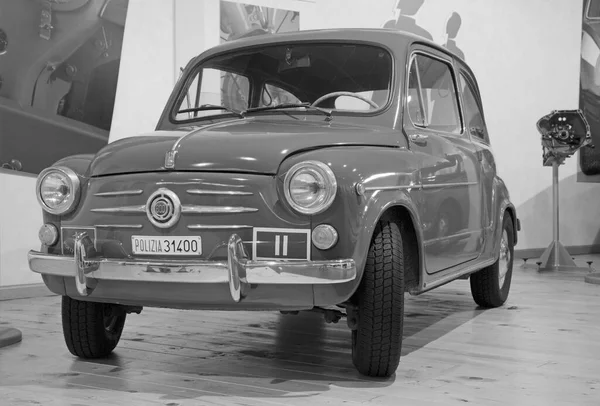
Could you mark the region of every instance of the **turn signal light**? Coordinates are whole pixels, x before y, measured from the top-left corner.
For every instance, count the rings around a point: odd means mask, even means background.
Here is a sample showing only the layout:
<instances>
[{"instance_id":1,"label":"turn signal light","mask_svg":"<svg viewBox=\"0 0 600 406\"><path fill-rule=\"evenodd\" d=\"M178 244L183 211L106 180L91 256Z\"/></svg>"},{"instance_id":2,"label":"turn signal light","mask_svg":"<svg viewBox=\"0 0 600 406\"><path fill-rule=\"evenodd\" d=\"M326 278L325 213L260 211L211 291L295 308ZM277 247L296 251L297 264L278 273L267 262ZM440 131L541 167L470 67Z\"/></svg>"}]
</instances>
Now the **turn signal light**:
<instances>
[{"instance_id":1,"label":"turn signal light","mask_svg":"<svg viewBox=\"0 0 600 406\"><path fill-rule=\"evenodd\" d=\"M312 239L313 245L317 248L321 250L326 250L331 248L337 243L338 239L338 234L335 228L330 225L324 224L316 226L312 233Z\"/></svg>"},{"instance_id":2,"label":"turn signal light","mask_svg":"<svg viewBox=\"0 0 600 406\"><path fill-rule=\"evenodd\" d=\"M54 225L50 224L45 224L41 226L41 227L38 233L39 238L42 244L47 246L51 246L55 244L58 240L58 230Z\"/></svg>"}]
</instances>

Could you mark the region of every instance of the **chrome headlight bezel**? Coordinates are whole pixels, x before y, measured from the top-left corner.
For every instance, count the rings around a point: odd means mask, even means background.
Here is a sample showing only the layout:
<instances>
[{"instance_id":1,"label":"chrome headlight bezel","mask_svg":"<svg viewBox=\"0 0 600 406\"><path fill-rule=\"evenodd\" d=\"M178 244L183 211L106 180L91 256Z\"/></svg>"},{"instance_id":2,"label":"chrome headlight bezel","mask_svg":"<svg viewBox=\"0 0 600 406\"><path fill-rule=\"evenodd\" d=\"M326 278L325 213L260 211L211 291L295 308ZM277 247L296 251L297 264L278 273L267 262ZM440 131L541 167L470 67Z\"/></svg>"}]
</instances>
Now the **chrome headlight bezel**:
<instances>
[{"instance_id":1,"label":"chrome headlight bezel","mask_svg":"<svg viewBox=\"0 0 600 406\"><path fill-rule=\"evenodd\" d=\"M319 161L303 161L291 167L287 172L284 179L284 192L287 203L296 211L301 214L310 215L320 214L329 208L332 204L337 194L337 181L335 175L329 166ZM322 196L317 203L309 206L303 206L294 201L290 189L293 179L298 175L307 172L319 176L323 182L320 188Z\"/></svg>"},{"instance_id":2,"label":"chrome headlight bezel","mask_svg":"<svg viewBox=\"0 0 600 406\"><path fill-rule=\"evenodd\" d=\"M80 180L76 173L71 169L67 167L58 166L44 169L38 176L36 183L36 195L38 202L45 212L55 215L63 215L72 211L76 206L79 199L80 187ZM67 199L60 205L54 208L49 206L42 197L41 190L44 181L48 175L57 173L56 174L63 176L70 189Z\"/></svg>"}]
</instances>

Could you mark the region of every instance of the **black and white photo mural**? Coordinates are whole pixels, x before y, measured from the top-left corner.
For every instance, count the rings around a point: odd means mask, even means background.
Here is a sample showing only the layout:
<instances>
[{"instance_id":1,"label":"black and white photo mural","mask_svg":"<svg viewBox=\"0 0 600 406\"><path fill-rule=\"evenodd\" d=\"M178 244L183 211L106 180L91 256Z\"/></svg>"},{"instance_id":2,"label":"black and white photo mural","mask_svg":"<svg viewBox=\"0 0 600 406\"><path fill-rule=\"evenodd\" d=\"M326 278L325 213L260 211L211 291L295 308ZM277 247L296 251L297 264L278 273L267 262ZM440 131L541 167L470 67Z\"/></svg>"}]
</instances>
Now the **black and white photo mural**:
<instances>
[{"instance_id":1,"label":"black and white photo mural","mask_svg":"<svg viewBox=\"0 0 600 406\"><path fill-rule=\"evenodd\" d=\"M590 177L600 175L600 0L584 0L582 32L580 86L580 107L589 123L595 148L585 147L580 150L580 165L582 173Z\"/></svg>"},{"instance_id":2,"label":"black and white photo mural","mask_svg":"<svg viewBox=\"0 0 600 406\"><path fill-rule=\"evenodd\" d=\"M0 153L0 168L36 174L65 156L83 153L95 153L107 144L112 119L121 55L128 0L67 0L55 1L33 0L0 0Z\"/></svg>"},{"instance_id":3,"label":"black and white photo mural","mask_svg":"<svg viewBox=\"0 0 600 406\"><path fill-rule=\"evenodd\" d=\"M221 8L220 18L221 36L221 42L225 42L237 39L259 35L299 31L300 16L298 11L286 10L249 4L223 0L220 4Z\"/></svg>"},{"instance_id":4,"label":"black and white photo mural","mask_svg":"<svg viewBox=\"0 0 600 406\"><path fill-rule=\"evenodd\" d=\"M273 8L229 1L221 1L220 6L220 43L260 35L270 35L287 32L299 31L300 23L300 13L296 11ZM220 72L221 80L221 100L216 101L237 111L247 109L248 83L244 77L227 72ZM288 92L271 84L266 84L262 97L262 105L266 106L284 103L292 103L299 101Z\"/></svg>"}]
</instances>

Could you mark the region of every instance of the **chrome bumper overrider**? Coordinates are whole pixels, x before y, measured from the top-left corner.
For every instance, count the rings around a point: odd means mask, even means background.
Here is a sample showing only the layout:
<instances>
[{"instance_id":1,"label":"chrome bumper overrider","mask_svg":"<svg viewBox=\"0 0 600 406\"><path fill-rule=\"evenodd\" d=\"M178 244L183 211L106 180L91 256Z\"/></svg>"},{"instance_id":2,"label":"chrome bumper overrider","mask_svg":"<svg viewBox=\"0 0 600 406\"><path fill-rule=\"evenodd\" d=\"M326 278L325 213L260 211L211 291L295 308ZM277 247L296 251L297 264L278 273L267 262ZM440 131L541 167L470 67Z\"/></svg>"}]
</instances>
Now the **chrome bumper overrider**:
<instances>
[{"instance_id":1,"label":"chrome bumper overrider","mask_svg":"<svg viewBox=\"0 0 600 406\"><path fill-rule=\"evenodd\" d=\"M357 275L355 262L351 259L332 261L253 261L246 259L241 238L234 233L230 238L228 244L228 258L226 262L179 260L150 260L91 258L90 253L94 251L92 240L84 233L75 238L74 257L47 254L31 250L28 255L29 265L32 271L43 274L70 277L75 277L78 293L83 296L89 295L95 285L89 281L98 280L176 283L199 283L203 284L228 283L232 299L236 302L241 301L250 284L338 284L354 280Z\"/></svg>"}]
</instances>

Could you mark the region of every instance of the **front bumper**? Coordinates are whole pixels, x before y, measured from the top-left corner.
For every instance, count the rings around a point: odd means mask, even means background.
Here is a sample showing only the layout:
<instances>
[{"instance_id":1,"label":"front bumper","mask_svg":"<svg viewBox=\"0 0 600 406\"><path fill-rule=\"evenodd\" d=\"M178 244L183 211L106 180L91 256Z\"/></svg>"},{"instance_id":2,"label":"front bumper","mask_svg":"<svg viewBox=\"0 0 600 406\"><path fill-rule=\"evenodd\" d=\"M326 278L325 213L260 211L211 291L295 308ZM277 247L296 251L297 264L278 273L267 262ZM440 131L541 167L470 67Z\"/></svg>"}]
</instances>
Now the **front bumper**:
<instances>
[{"instance_id":1,"label":"front bumper","mask_svg":"<svg viewBox=\"0 0 600 406\"><path fill-rule=\"evenodd\" d=\"M28 255L30 270L41 274L63 277L74 277L78 294L85 297L91 295L100 281L117 281L159 284L163 283L202 284L228 284L231 299L235 302L241 302L253 285L330 285L343 284L355 280L357 276L355 261L351 259L332 261L253 261L247 259L240 237L233 233L228 242L228 262L177 260L162 260L154 261L148 260L95 258L92 240L85 233L76 237L74 245L74 256L70 257L47 254L31 250Z\"/></svg>"}]
</instances>

